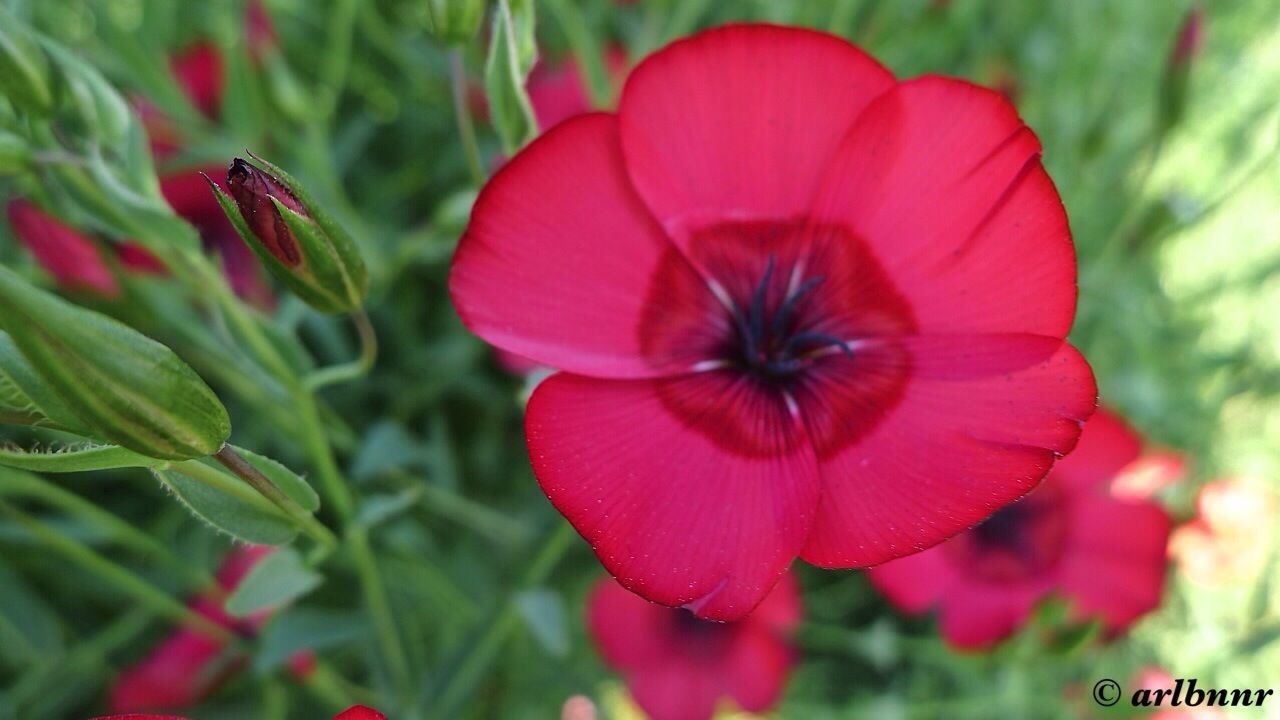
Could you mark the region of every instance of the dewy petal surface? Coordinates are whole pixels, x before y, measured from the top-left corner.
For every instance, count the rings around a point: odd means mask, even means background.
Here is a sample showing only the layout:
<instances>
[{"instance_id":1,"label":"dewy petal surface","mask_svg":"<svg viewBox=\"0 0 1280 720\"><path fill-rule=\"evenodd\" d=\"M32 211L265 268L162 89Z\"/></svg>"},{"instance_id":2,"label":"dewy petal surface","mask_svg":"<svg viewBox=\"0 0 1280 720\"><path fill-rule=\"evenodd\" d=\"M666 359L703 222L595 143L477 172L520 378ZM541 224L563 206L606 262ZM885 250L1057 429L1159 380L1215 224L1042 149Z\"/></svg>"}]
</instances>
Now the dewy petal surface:
<instances>
[{"instance_id":1,"label":"dewy petal surface","mask_svg":"<svg viewBox=\"0 0 1280 720\"><path fill-rule=\"evenodd\" d=\"M453 261L449 281L452 300L464 324L490 343L545 365L597 377L647 377L682 371L703 358L692 345L667 345L662 353L646 355L642 350L639 329L652 277L661 261L668 279L692 295L669 298L673 322L685 313L698 317L712 311L716 301L688 264L669 257L671 244L632 190L623 169L615 116L598 113L574 117L550 130L509 161L488 183L476 202L469 225Z\"/></svg>"},{"instance_id":2,"label":"dewy petal surface","mask_svg":"<svg viewBox=\"0 0 1280 720\"><path fill-rule=\"evenodd\" d=\"M816 222L843 225L853 234L865 240L912 307L921 333L961 333L1022 332L1064 337L1073 319L1076 294L1074 251L1063 206L1039 159L1040 143L1018 117L1014 108L998 93L960 80L928 76L904 82L872 102L853 125L828 169L812 213Z\"/></svg>"},{"instance_id":3,"label":"dewy petal surface","mask_svg":"<svg viewBox=\"0 0 1280 720\"><path fill-rule=\"evenodd\" d=\"M624 87L619 110L622 141L628 169L638 191L674 240L682 244L687 233L710 222L796 219L806 215L821 176L841 138L867 103L893 85L892 75L868 55L842 39L813 30L765 25L728 25L678 41L646 58L632 73Z\"/></svg>"},{"instance_id":4,"label":"dewy petal surface","mask_svg":"<svg viewBox=\"0 0 1280 720\"><path fill-rule=\"evenodd\" d=\"M1061 340L1031 335L991 335L983 336L906 336L892 340L894 351L873 356L855 351L851 358L832 357L795 394L815 443L822 473L822 496L815 526L800 557L823 567L869 566L927 548L982 520L989 513L1032 489L1059 456L1073 449L1082 423L1093 411L1097 396L1090 369L1078 352ZM905 366L907 380L896 403L874 428L868 429L856 420L867 410L858 377L876 374L893 375L899 363ZM844 427L864 435L848 446L837 441ZM865 365L878 362L888 366L871 370Z\"/></svg>"},{"instance_id":5,"label":"dewy petal surface","mask_svg":"<svg viewBox=\"0 0 1280 720\"><path fill-rule=\"evenodd\" d=\"M738 374L715 371L668 379L624 381L598 380L562 373L540 383L529 402L526 418L526 437L535 474L548 497L593 547L601 562L624 586L653 601L672 606L686 606L704 619L731 620L744 616L765 597L805 542L818 500L818 469L801 424L777 394L764 392ZM672 409L702 407L699 415Z\"/></svg>"}]
</instances>

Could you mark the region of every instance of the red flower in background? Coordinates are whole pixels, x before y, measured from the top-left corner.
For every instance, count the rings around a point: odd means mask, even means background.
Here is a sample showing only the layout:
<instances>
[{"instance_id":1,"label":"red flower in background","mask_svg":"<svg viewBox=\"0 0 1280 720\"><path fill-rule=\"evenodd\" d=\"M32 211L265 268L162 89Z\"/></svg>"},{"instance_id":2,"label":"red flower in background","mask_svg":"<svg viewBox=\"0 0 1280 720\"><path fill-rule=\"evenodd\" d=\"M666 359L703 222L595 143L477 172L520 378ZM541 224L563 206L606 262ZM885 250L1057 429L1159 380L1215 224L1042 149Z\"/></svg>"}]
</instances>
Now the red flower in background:
<instances>
[{"instance_id":1,"label":"red flower in background","mask_svg":"<svg viewBox=\"0 0 1280 720\"><path fill-rule=\"evenodd\" d=\"M1041 486L1024 498L1004 508L973 529L937 547L869 570L870 581L894 604L909 613L939 608L942 635L956 647L975 648L987 646L1009 636L1028 616L1035 604L1054 592L1069 598L1081 615L1100 617L1109 632L1116 633L1159 604L1165 571L1165 549L1169 534L1169 519L1161 507L1152 501L1118 497L1110 491L1111 480L1139 456L1140 438L1109 411L1099 410L1085 427L1075 452L1059 461Z\"/></svg>"},{"instance_id":2,"label":"red flower in background","mask_svg":"<svg viewBox=\"0 0 1280 720\"><path fill-rule=\"evenodd\" d=\"M687 610L668 608L645 601L606 577L593 590L587 604L587 626L605 662L622 674L635 701L655 720L704 720L711 717L719 699L728 696L742 709L758 713L772 706L780 696L795 658L787 637L803 616L798 589L791 575L786 575L749 616L735 623L721 623L699 619Z\"/></svg>"},{"instance_id":3,"label":"red flower in background","mask_svg":"<svg viewBox=\"0 0 1280 720\"><path fill-rule=\"evenodd\" d=\"M89 290L108 297L119 295L120 288L117 279L105 261L97 244L90 238L24 200L16 199L7 204L7 215L15 236L32 254L38 263L48 271L59 285L69 290Z\"/></svg>"},{"instance_id":4,"label":"red flower in background","mask_svg":"<svg viewBox=\"0 0 1280 720\"><path fill-rule=\"evenodd\" d=\"M1169 553L1185 576L1199 583L1208 585L1223 584L1242 579L1257 571L1265 561L1274 542L1270 541L1277 526L1277 501L1274 493L1258 481L1240 478L1230 478L1210 482L1201 487L1196 498L1196 517L1174 529L1169 545Z\"/></svg>"},{"instance_id":5,"label":"red flower in background","mask_svg":"<svg viewBox=\"0 0 1280 720\"><path fill-rule=\"evenodd\" d=\"M557 62L539 61L532 71L526 83L526 89L539 127L544 131L569 118L592 110L587 81L582 70L574 58L567 57ZM625 51L616 45L605 50L603 58L607 75L612 86L620 87L625 79L628 67Z\"/></svg>"},{"instance_id":6,"label":"red flower in background","mask_svg":"<svg viewBox=\"0 0 1280 720\"><path fill-rule=\"evenodd\" d=\"M107 705L111 712L130 712L181 708L190 705L205 697L239 668L244 659L228 655L224 642L183 626L164 639L139 661L119 674L110 690ZM223 597L234 589L254 565L274 549L268 546L238 546L227 555L216 574L219 589L192 599L190 605L198 614L225 628L247 634L254 632L270 617L270 609L240 620L230 616L222 608ZM301 651L294 657L299 667L306 666L302 656L310 654Z\"/></svg>"},{"instance_id":7,"label":"red flower in background","mask_svg":"<svg viewBox=\"0 0 1280 720\"><path fill-rule=\"evenodd\" d=\"M733 24L674 43L640 63L624 86L618 113L594 113L563 121L510 160L482 190L452 264L449 291L465 325L494 345L563 371L540 384L528 404L525 430L533 468L544 491L624 586L651 600L716 619L739 619L759 603L797 555L824 568L868 566L921 550L971 526L1034 487L1061 454L1070 451L1096 400L1088 364L1064 341L1076 302L1074 253L1062 205L1039 159L1040 145L1003 97L963 81L932 76L900 82L868 55L839 38L807 29Z\"/></svg>"},{"instance_id":8,"label":"red flower in background","mask_svg":"<svg viewBox=\"0 0 1280 720\"><path fill-rule=\"evenodd\" d=\"M386 716L378 711L363 705L354 705L334 716L332 720L386 720ZM99 717L92 720L188 720L182 716L167 715L141 714L125 714Z\"/></svg>"}]
</instances>

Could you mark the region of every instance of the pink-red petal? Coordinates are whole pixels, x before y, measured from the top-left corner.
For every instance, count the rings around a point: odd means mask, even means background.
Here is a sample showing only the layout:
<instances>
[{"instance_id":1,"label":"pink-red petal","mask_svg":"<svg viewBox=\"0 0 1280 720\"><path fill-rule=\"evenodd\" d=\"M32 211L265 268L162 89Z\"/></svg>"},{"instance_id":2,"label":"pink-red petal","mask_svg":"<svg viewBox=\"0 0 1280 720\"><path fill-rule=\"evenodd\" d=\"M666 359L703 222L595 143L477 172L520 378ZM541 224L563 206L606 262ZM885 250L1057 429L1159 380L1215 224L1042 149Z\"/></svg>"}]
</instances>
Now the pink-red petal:
<instances>
[{"instance_id":1,"label":"pink-red petal","mask_svg":"<svg viewBox=\"0 0 1280 720\"><path fill-rule=\"evenodd\" d=\"M891 341L901 352L883 354L884 361L905 363L909 379L892 409L865 407L861 387L839 371L840 363L857 369L858 349L851 358L836 357L797 392L797 400L814 437L833 437L843 419L867 412L886 413L873 429L850 425L864 435L854 443L821 455L822 496L814 526L801 557L823 567L852 567L873 565L927 548L971 526L1035 486L1059 457L1072 449L1097 400L1091 370L1078 352L1061 340L1032 335L908 336Z\"/></svg>"},{"instance_id":2,"label":"pink-red petal","mask_svg":"<svg viewBox=\"0 0 1280 720\"><path fill-rule=\"evenodd\" d=\"M868 569L867 576L872 585L896 607L906 612L917 613L929 610L942 600L960 579L959 574L941 547L934 547L927 550L902 557Z\"/></svg>"},{"instance_id":3,"label":"pink-red petal","mask_svg":"<svg viewBox=\"0 0 1280 720\"><path fill-rule=\"evenodd\" d=\"M18 199L8 202L7 215L15 236L27 247L38 263L48 271L61 286L75 290L90 290L109 297L117 295L120 289L118 281L104 260L98 247L91 239L25 200Z\"/></svg>"},{"instance_id":4,"label":"pink-red petal","mask_svg":"<svg viewBox=\"0 0 1280 720\"><path fill-rule=\"evenodd\" d=\"M481 192L453 261L448 284L455 308L466 325L491 344L549 366L600 377L647 377L685 369L703 357L683 355L680 347L669 347L670 353L647 356L641 348L640 328L654 274L672 247L636 196L624 173L615 116L597 113L574 117L549 130L502 167ZM686 312L701 316L716 301L705 291L701 297L688 299ZM693 268L666 260L664 273L669 283L682 274L693 277ZM698 289L696 277L680 285Z\"/></svg>"},{"instance_id":5,"label":"pink-red petal","mask_svg":"<svg viewBox=\"0 0 1280 720\"><path fill-rule=\"evenodd\" d=\"M942 605L940 612L939 623L941 633L953 646L966 649L980 649L985 648L1009 636L1026 620L1036 603L1044 595L1043 590L1032 586L999 587L972 582L963 582L958 584Z\"/></svg>"},{"instance_id":6,"label":"pink-red petal","mask_svg":"<svg viewBox=\"0 0 1280 720\"><path fill-rule=\"evenodd\" d=\"M1141 439L1127 423L1103 407L1099 407L1083 429L1075 451L1063 458L1055 465L1054 472L1055 481L1067 484L1077 491L1085 492L1092 488L1104 490L1103 486L1119 475L1123 469L1138 458L1141 451Z\"/></svg>"},{"instance_id":7,"label":"pink-red petal","mask_svg":"<svg viewBox=\"0 0 1280 720\"><path fill-rule=\"evenodd\" d=\"M548 498L588 541L605 567L627 588L662 605L687 607L703 619L732 620L748 614L770 591L806 540L818 498L817 467L799 420L782 399L731 373L706 372L679 378L625 381L598 380L561 373L541 383L530 398L526 416L526 437L534 472Z\"/></svg>"},{"instance_id":8,"label":"pink-red petal","mask_svg":"<svg viewBox=\"0 0 1280 720\"><path fill-rule=\"evenodd\" d=\"M929 76L901 83L872 102L857 120L832 161L814 206L814 221L842 225L868 243L914 311L921 333L1032 333L1064 338L1073 318L1076 296L1074 251L1064 210L1053 184L1039 162L1039 141L1018 117L1015 109L997 93L960 80Z\"/></svg>"},{"instance_id":9,"label":"pink-red petal","mask_svg":"<svg viewBox=\"0 0 1280 720\"><path fill-rule=\"evenodd\" d=\"M804 217L814 197L821 176L841 138L867 103L893 85L892 75L867 54L840 38L813 30L759 24L722 26L675 42L648 57L634 69L623 90L619 111L623 145L628 169L638 191L677 243L706 223L730 220L790 220Z\"/></svg>"}]
</instances>

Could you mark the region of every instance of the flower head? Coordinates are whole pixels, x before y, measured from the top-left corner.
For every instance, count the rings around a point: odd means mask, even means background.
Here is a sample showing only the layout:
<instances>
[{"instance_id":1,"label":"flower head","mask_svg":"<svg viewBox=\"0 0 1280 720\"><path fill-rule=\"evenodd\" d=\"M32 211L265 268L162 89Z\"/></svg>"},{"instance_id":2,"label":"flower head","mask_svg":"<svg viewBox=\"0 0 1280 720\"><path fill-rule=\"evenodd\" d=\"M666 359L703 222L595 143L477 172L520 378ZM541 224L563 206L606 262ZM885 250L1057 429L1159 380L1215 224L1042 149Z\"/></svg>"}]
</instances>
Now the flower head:
<instances>
[{"instance_id":1,"label":"flower head","mask_svg":"<svg viewBox=\"0 0 1280 720\"><path fill-rule=\"evenodd\" d=\"M770 708L780 695L795 656L786 636L799 622L802 612L798 590L792 576L786 575L752 613L738 622L722 623L699 619L687 610L661 607L632 594L611 579L602 579L593 590L587 605L588 629L606 663L622 673L636 702L655 720L705 720L711 717L719 698L728 697L745 711L759 712Z\"/></svg>"},{"instance_id":2,"label":"flower head","mask_svg":"<svg viewBox=\"0 0 1280 720\"><path fill-rule=\"evenodd\" d=\"M730 25L675 42L638 64L626 82L617 113L589 113L559 123L511 159L482 190L452 264L449 291L463 323L494 345L563 371L540 384L526 408L526 436L533 468L543 490L624 586L651 600L715 619L741 618L760 602L796 556L825 567L867 566L921 550L971 526L1032 488L1074 441L1096 402L1089 366L1063 339L1074 315L1076 265L1063 207L1039 159L1040 145L1002 96L963 81L937 77L900 81L855 46L822 32L766 25Z\"/></svg>"},{"instance_id":3,"label":"flower head","mask_svg":"<svg viewBox=\"0 0 1280 720\"><path fill-rule=\"evenodd\" d=\"M1148 500L1118 497L1110 491L1111 479L1139 455L1140 439L1114 415L1100 409L1086 425L1076 450L1057 464L1041 486L1024 498L996 512L989 520L937 547L869 570L870 581L896 605L909 613L939 608L942 634L953 645L968 648L985 647L1011 634L1028 617L1035 603L1056 592L1068 598L1082 616L1099 616L1108 632L1118 632L1160 603L1170 520L1160 506Z\"/></svg>"},{"instance_id":4,"label":"flower head","mask_svg":"<svg viewBox=\"0 0 1280 720\"><path fill-rule=\"evenodd\" d=\"M6 209L10 224L17 239L26 246L38 263L48 271L59 285L72 290L88 290L110 298L120 293L119 282L104 259L100 249L93 240L48 214L26 200L17 199L9 202Z\"/></svg>"}]
</instances>

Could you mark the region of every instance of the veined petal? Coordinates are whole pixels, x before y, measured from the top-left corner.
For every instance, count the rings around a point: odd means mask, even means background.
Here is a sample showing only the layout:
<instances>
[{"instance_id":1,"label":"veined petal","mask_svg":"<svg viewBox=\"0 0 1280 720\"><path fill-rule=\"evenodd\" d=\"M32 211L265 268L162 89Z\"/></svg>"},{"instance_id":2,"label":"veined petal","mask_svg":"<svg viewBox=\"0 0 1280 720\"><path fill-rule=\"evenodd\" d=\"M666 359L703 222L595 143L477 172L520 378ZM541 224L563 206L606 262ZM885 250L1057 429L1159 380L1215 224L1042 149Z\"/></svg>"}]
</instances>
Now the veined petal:
<instances>
[{"instance_id":1,"label":"veined petal","mask_svg":"<svg viewBox=\"0 0 1280 720\"><path fill-rule=\"evenodd\" d=\"M1006 100L996 92L959 80L929 76L901 83L872 102L853 125L829 167L813 209L814 222L845 225L851 233L865 240L913 309L921 332L969 333L1024 332L1064 338L1073 320L1076 295L1074 250L1064 208L1039 159L1040 143Z\"/></svg>"},{"instance_id":2,"label":"veined petal","mask_svg":"<svg viewBox=\"0 0 1280 720\"><path fill-rule=\"evenodd\" d=\"M822 476L822 499L814 527L801 557L824 568L869 566L930 547L967 528L1037 485L1060 455L1070 452L1097 400L1091 370L1078 352L1061 340L1032 335L908 336L892 341L899 351L866 358L867 353L832 357L795 395L818 450ZM856 379L874 371L888 376L904 371L907 379L899 394L871 393ZM860 438L849 444L838 443L842 426ZM860 419L870 412L882 415L871 428ZM901 363L905 369L865 367L875 363ZM894 399L888 409L866 400Z\"/></svg>"},{"instance_id":3,"label":"veined petal","mask_svg":"<svg viewBox=\"0 0 1280 720\"><path fill-rule=\"evenodd\" d=\"M531 397L526 413L526 437L535 474L553 504L591 544L602 563L624 586L648 599L669 606L685 606L704 619L733 620L748 614L771 590L805 541L818 499L817 465L798 419L783 399L730 372L706 372L678 378L628 381L598 380L562 373L542 382Z\"/></svg>"},{"instance_id":4,"label":"veined petal","mask_svg":"<svg viewBox=\"0 0 1280 720\"><path fill-rule=\"evenodd\" d=\"M650 56L634 69L624 88L619 108L622 142L630 175L639 193L677 243L708 222L797 219L805 215L816 192L821 175L843 135L870 100L894 85L892 76L878 62L841 38L807 29L758 24L721 26L675 42Z\"/></svg>"},{"instance_id":5,"label":"veined petal","mask_svg":"<svg viewBox=\"0 0 1280 720\"><path fill-rule=\"evenodd\" d=\"M641 329L654 276L659 272L671 287L687 288L696 295L668 298L667 309L674 321L684 313L697 317L713 311L715 300L691 268L681 260L629 185L623 169L615 116L598 113L574 117L549 130L502 167L481 192L450 269L449 288L455 307L465 324L489 343L548 366L599 377L648 377L683 371L705 357L698 347L667 344L659 351L644 351Z\"/></svg>"}]
</instances>

